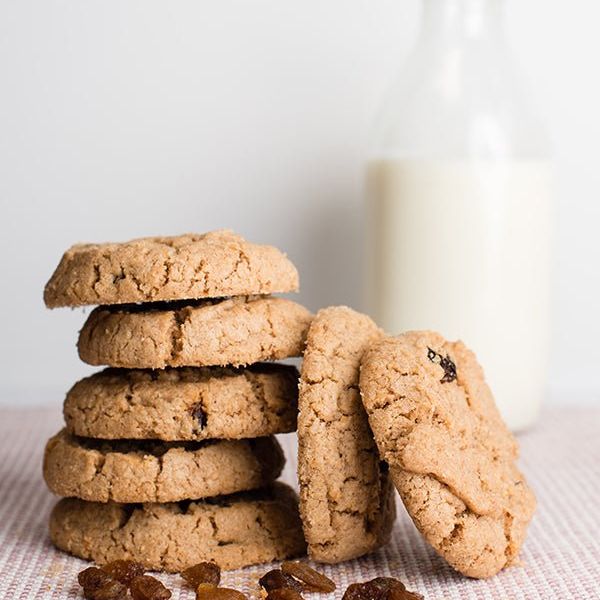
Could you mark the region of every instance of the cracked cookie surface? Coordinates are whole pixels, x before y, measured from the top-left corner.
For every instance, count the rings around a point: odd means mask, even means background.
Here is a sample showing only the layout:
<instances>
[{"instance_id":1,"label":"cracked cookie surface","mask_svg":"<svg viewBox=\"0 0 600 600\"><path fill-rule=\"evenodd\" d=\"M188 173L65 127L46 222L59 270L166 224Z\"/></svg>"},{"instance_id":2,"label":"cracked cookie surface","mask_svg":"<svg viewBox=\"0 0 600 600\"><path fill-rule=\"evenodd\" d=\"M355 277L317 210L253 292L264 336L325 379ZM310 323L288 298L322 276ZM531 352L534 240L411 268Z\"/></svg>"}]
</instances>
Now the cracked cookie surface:
<instances>
[{"instance_id":1,"label":"cracked cookie surface","mask_svg":"<svg viewBox=\"0 0 600 600\"><path fill-rule=\"evenodd\" d=\"M381 332L370 318L345 307L329 307L318 312L309 330L300 381L298 428L298 473L300 489L300 509L309 554L312 559L323 562L338 562L361 556L387 542L395 516L394 493L385 465L381 463L358 390L360 360L367 346L381 337Z\"/></svg>"},{"instance_id":2,"label":"cracked cookie surface","mask_svg":"<svg viewBox=\"0 0 600 600\"><path fill-rule=\"evenodd\" d=\"M475 356L462 342L448 342L436 332L408 332L396 338L386 338L374 344L364 355L361 368L360 388L371 426L382 457L388 462L393 480L411 517L420 531L438 553L455 569L468 576L482 578L492 576L504 567L515 563L535 508L535 498L516 464L518 445L502 420Z\"/></svg>"},{"instance_id":3,"label":"cracked cookie surface","mask_svg":"<svg viewBox=\"0 0 600 600\"><path fill-rule=\"evenodd\" d=\"M83 361L93 365L108 365L113 367L162 369L166 367L246 365L266 360L277 360L301 355L312 315L306 308L288 299L269 297L239 297L216 301L202 301L191 304L176 303L156 306L98 307L89 316L80 333L78 343L79 356Z\"/></svg>"},{"instance_id":4,"label":"cracked cookie surface","mask_svg":"<svg viewBox=\"0 0 600 600\"><path fill-rule=\"evenodd\" d=\"M106 369L76 383L68 393L64 405L65 422L69 432L79 436L108 439L154 439L170 441L253 438L294 431L296 427L298 382L298 371L294 366L268 363L260 363L244 368L201 367L159 370L140 370Z\"/></svg>"},{"instance_id":5,"label":"cracked cookie surface","mask_svg":"<svg viewBox=\"0 0 600 600\"><path fill-rule=\"evenodd\" d=\"M297 508L297 498L292 489L280 482L260 491L233 495L203 502L133 505L109 503L105 504L69 499L61 499L53 509L50 519L50 537L57 547L76 556L103 564L114 560L125 559L140 562L149 569L179 572L199 562L214 561L223 569L233 569L255 564L296 557L305 553L305 545Z\"/></svg>"},{"instance_id":6,"label":"cracked cookie surface","mask_svg":"<svg viewBox=\"0 0 600 600\"><path fill-rule=\"evenodd\" d=\"M220 230L203 234L189 234L173 237L144 238L122 243L90 244L78 244L66 251L44 290L44 300L48 307L119 304L259 294L296 291L298 287L298 274L296 268L282 252L272 246L252 244L230 230Z\"/></svg>"},{"instance_id":7,"label":"cracked cookie surface","mask_svg":"<svg viewBox=\"0 0 600 600\"><path fill-rule=\"evenodd\" d=\"M285 461L282 450L275 438L269 437L245 440L175 443L148 441L106 441L75 437L62 430L46 444L43 471L47 486L57 495L101 502L172 502L209 497L262 487L274 481L280 474Z\"/></svg>"}]
</instances>

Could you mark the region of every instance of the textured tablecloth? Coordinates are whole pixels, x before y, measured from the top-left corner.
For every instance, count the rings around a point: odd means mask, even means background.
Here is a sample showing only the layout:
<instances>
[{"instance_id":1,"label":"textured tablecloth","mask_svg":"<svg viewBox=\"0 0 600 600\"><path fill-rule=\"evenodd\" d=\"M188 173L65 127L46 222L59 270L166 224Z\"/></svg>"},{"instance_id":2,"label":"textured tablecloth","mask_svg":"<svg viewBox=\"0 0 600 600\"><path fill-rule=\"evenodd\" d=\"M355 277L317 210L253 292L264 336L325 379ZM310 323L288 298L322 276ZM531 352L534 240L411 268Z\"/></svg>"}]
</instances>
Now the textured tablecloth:
<instances>
[{"instance_id":1,"label":"textured tablecloth","mask_svg":"<svg viewBox=\"0 0 600 600\"><path fill-rule=\"evenodd\" d=\"M522 466L537 495L539 506L522 553L523 566L508 569L488 581L469 580L455 573L424 543L401 506L391 543L373 555L339 565L321 568L339 584L334 598L340 598L349 583L386 575L397 577L430 600L449 599L577 599L600 598L600 409L588 408L547 410L536 429L521 436ZM47 535L47 519L55 499L46 489L41 477L41 462L44 443L61 425L60 406L52 410L0 410L0 598L13 600L36 599L80 598L76 575L87 563L53 549ZM223 584L241 589L257 599L257 577L266 571L265 565L224 574ZM283 479L293 483L295 466L294 435L281 436L289 458ZM182 588L179 577L160 574L160 578L172 589L174 599L194 599L193 591ZM307 600L320 598L333 600L334 596L307 595Z\"/></svg>"}]
</instances>

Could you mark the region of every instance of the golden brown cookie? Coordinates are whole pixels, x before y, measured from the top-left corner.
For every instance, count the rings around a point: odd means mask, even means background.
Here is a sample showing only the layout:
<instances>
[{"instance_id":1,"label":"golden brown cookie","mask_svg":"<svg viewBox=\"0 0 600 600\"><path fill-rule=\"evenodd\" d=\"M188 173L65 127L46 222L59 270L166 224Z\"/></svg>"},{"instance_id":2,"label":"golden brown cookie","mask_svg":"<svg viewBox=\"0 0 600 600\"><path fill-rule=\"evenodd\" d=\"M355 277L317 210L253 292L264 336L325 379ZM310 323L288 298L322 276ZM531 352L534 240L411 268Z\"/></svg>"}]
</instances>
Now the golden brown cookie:
<instances>
[{"instance_id":1,"label":"golden brown cookie","mask_svg":"<svg viewBox=\"0 0 600 600\"><path fill-rule=\"evenodd\" d=\"M304 348L304 341L312 316L309 311L300 305L287 299L270 297L236 297L227 300L202 302L191 304L171 304L154 307L146 305L109 308L99 306L90 315L80 333L78 344L80 358L90 364L129 368L158 368L186 366L239 366L267 360L276 360L300 355Z\"/></svg>"},{"instance_id":2,"label":"golden brown cookie","mask_svg":"<svg viewBox=\"0 0 600 600\"><path fill-rule=\"evenodd\" d=\"M280 482L266 489L198 502L135 505L88 502L76 499L62 499L55 507L50 518L50 537L57 547L76 556L102 564L119 559L130 559L141 563L149 569L178 572L202 561L215 561L222 569L234 569L249 565L295 557L304 553L305 545L297 509L297 499L292 489Z\"/></svg>"},{"instance_id":3,"label":"golden brown cookie","mask_svg":"<svg viewBox=\"0 0 600 600\"><path fill-rule=\"evenodd\" d=\"M189 234L172 237L143 238L122 243L78 244L67 250L45 288L44 299L47 307L120 304L288 292L298 290L298 274L296 268L282 252L271 246L250 243L231 231L220 230L202 234Z\"/></svg>"},{"instance_id":4,"label":"golden brown cookie","mask_svg":"<svg viewBox=\"0 0 600 600\"><path fill-rule=\"evenodd\" d=\"M79 498L90 501L135 503L142 502L174 502L182 500L203 498L258 488L273 482L280 474L285 461L282 450L274 437L259 438L251 440L215 441L174 443L147 441L105 441L75 437L63 430L48 441L45 451L43 471L46 482L51 491L61 496Z\"/></svg>"},{"instance_id":5,"label":"golden brown cookie","mask_svg":"<svg viewBox=\"0 0 600 600\"><path fill-rule=\"evenodd\" d=\"M526 534L526 529L535 509L535 497L516 465L518 445L499 415L492 395L474 355L462 342L449 342L437 333L422 331L385 339L373 345L363 357L360 381L362 397L380 453L389 464L392 477L406 507L417 527L437 552L457 570L469 577L486 578L515 562Z\"/></svg>"},{"instance_id":6,"label":"golden brown cookie","mask_svg":"<svg viewBox=\"0 0 600 600\"><path fill-rule=\"evenodd\" d=\"M342 306L323 309L316 315L309 330L301 374L298 425L298 473L300 489L300 510L309 556L316 561L332 563L354 558L370 552L388 541L395 516L394 494L386 466L380 460L358 389L360 360L366 348L382 336L381 332L369 317Z\"/></svg>"},{"instance_id":7,"label":"golden brown cookie","mask_svg":"<svg viewBox=\"0 0 600 600\"><path fill-rule=\"evenodd\" d=\"M298 383L298 371L294 366L269 363L259 363L245 368L224 368L216 367L144 370L107 369L77 382L68 393L64 405L65 422L69 433L80 436L109 439L154 439L168 441L253 438L294 431L296 427Z\"/></svg>"}]
</instances>

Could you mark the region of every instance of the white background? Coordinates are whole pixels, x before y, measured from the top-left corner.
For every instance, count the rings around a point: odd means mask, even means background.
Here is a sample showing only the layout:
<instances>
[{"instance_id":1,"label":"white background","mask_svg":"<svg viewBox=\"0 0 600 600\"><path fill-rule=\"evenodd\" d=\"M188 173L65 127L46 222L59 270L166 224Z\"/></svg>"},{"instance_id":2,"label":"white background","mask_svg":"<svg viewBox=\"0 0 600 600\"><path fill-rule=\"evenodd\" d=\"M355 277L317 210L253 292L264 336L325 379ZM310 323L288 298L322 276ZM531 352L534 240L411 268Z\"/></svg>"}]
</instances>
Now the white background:
<instances>
[{"instance_id":1,"label":"white background","mask_svg":"<svg viewBox=\"0 0 600 600\"><path fill-rule=\"evenodd\" d=\"M0 0L0 272L1 403L61 402L65 389L91 369L77 361L75 337L84 319L83 311L44 310L41 290L65 248L75 241L101 241L231 227L253 240L272 243L285 249L301 270L302 300L313 309L336 302L360 307L360 276L362 172L369 125L383 93L396 74L416 35L419 6L417 0L332 0L112 1ZM548 397L565 402L600 400L600 212L599 123L600 89L598 74L600 4L588 1L507 0L507 29L510 40L555 144L559 185L558 224L554 279L554 333Z\"/></svg>"}]
</instances>

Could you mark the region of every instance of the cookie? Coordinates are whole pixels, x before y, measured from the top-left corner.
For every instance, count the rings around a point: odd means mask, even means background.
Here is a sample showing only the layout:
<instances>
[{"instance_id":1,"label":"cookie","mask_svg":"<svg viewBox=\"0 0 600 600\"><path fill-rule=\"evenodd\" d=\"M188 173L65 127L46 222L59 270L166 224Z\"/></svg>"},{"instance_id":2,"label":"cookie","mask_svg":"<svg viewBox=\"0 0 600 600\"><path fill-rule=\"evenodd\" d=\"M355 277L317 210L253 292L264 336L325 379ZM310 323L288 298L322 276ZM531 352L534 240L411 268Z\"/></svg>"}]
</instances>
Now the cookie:
<instances>
[{"instance_id":1,"label":"cookie","mask_svg":"<svg viewBox=\"0 0 600 600\"><path fill-rule=\"evenodd\" d=\"M103 564L115 560L126 559L142 562L148 569L178 572L202 561L215 561L222 569L234 569L249 565L295 557L304 554L305 545L297 508L297 498L292 489L281 483L276 483L266 489L198 502L132 505L111 503L103 504L74 499L61 499L53 510L50 519L50 537L57 547L76 556Z\"/></svg>"},{"instance_id":2,"label":"cookie","mask_svg":"<svg viewBox=\"0 0 600 600\"><path fill-rule=\"evenodd\" d=\"M44 300L48 307L121 304L288 292L298 290L298 274L296 268L282 252L271 246L250 243L231 231L220 230L204 234L190 234L173 237L142 238L122 243L78 244L66 251L44 290Z\"/></svg>"},{"instance_id":3,"label":"cookie","mask_svg":"<svg viewBox=\"0 0 600 600\"><path fill-rule=\"evenodd\" d=\"M278 364L260 363L243 369L212 367L157 370L133 370L107 369L77 382L68 393L64 405L64 414L67 430L74 435L107 439L153 439L169 441L254 438L296 430L298 373L294 366Z\"/></svg>"},{"instance_id":4,"label":"cookie","mask_svg":"<svg viewBox=\"0 0 600 600\"><path fill-rule=\"evenodd\" d=\"M266 360L275 360L299 355L303 352L304 341L311 319L311 313L300 305L287 299L270 297L238 297L220 301L208 301L191 304L159 306L151 309L148 305L112 308L98 307L89 316L80 333L78 344L79 357L88 364L130 368L163 368L169 366L209 366L244 365Z\"/></svg>"},{"instance_id":5,"label":"cookie","mask_svg":"<svg viewBox=\"0 0 600 600\"><path fill-rule=\"evenodd\" d=\"M375 549L388 541L395 514L393 487L389 479L386 466L380 460L358 389L360 360L367 346L383 335L370 318L345 307L329 307L318 312L309 330L300 381L298 428L298 474L300 490L300 510L309 556L316 561L332 563L358 557Z\"/></svg>"},{"instance_id":6,"label":"cookie","mask_svg":"<svg viewBox=\"0 0 600 600\"><path fill-rule=\"evenodd\" d=\"M518 445L499 415L492 395L474 355L462 342L449 342L435 332L410 332L395 338L387 338L373 345L366 353L362 361L360 385L363 400L381 456L388 462L393 480L414 523L431 545L455 569L467 576L481 578L492 576L504 567L515 563L535 508L535 497L516 465Z\"/></svg>"},{"instance_id":7,"label":"cookie","mask_svg":"<svg viewBox=\"0 0 600 600\"><path fill-rule=\"evenodd\" d=\"M46 482L52 492L65 497L75 497L90 501L135 503L140 502L175 502L181 500L203 498L257 488L269 484L279 476L285 462L282 450L275 438L271 437L247 440L170 443L149 441L104 441L75 437L63 430L48 441L45 451L43 471Z\"/></svg>"}]
</instances>

